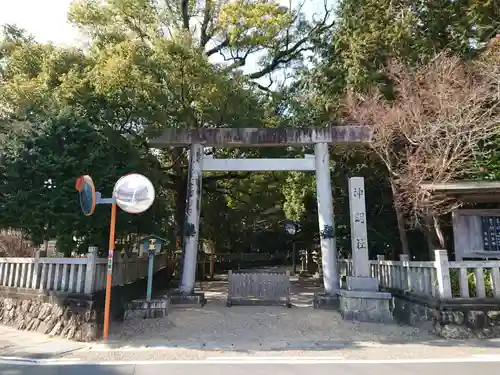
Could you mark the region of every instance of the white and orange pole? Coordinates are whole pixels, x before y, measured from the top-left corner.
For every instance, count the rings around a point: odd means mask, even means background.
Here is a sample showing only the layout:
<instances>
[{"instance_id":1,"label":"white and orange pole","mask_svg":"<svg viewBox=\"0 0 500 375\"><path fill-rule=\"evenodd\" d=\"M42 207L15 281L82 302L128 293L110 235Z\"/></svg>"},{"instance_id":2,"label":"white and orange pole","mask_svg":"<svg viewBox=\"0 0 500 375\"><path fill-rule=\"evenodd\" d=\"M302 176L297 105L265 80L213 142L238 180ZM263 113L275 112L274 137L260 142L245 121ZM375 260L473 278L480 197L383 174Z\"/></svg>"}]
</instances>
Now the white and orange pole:
<instances>
[{"instance_id":1,"label":"white and orange pole","mask_svg":"<svg viewBox=\"0 0 500 375\"><path fill-rule=\"evenodd\" d=\"M107 272L106 289L105 300L104 323L103 335L104 341L108 339L110 316L110 307L111 297L112 281L113 261L115 242L115 237L116 217L117 207L114 201L111 206L111 214L110 229L109 244L108 261Z\"/></svg>"}]
</instances>

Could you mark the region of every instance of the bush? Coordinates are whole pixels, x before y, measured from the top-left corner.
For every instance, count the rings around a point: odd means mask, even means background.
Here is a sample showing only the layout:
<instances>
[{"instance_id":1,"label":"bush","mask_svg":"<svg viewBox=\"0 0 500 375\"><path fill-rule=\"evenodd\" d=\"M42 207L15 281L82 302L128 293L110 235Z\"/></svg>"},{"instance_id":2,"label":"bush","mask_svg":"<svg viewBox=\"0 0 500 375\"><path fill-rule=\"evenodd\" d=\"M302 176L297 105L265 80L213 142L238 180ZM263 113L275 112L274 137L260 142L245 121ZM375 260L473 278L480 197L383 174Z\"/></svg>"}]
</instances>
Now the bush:
<instances>
[{"instance_id":1,"label":"bush","mask_svg":"<svg viewBox=\"0 0 500 375\"><path fill-rule=\"evenodd\" d=\"M450 279L452 292L452 296L455 298L460 297L460 269L450 269ZM476 284L475 269L467 269L467 276L469 292L470 297L477 297ZM493 291L493 287L490 269L483 269L484 280L486 296L489 297L494 297Z\"/></svg>"}]
</instances>

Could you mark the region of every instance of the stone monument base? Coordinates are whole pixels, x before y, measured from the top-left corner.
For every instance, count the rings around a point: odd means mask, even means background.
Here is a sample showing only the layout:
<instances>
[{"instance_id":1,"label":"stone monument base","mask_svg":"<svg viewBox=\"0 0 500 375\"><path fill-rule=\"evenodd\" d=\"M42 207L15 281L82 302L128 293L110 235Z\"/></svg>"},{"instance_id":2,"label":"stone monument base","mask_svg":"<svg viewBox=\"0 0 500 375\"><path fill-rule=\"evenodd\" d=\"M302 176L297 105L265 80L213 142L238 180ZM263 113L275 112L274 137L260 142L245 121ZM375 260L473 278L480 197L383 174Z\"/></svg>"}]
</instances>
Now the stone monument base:
<instances>
[{"instance_id":1,"label":"stone monument base","mask_svg":"<svg viewBox=\"0 0 500 375\"><path fill-rule=\"evenodd\" d=\"M366 291L379 292L379 283L377 278L368 277L350 276L346 277L345 289L353 291Z\"/></svg>"},{"instance_id":2,"label":"stone monument base","mask_svg":"<svg viewBox=\"0 0 500 375\"><path fill-rule=\"evenodd\" d=\"M160 299L153 299L149 301L142 299L134 300L129 304L125 310L124 316L124 320L137 319L147 319L162 318L168 315L169 299L167 298L162 298Z\"/></svg>"},{"instance_id":3,"label":"stone monument base","mask_svg":"<svg viewBox=\"0 0 500 375\"><path fill-rule=\"evenodd\" d=\"M325 309L339 309L339 297L337 294L331 295L324 293L315 293L314 296L313 302L313 306L316 310L318 308Z\"/></svg>"},{"instance_id":4,"label":"stone monument base","mask_svg":"<svg viewBox=\"0 0 500 375\"><path fill-rule=\"evenodd\" d=\"M338 291L340 303L340 311L343 319L350 320L354 320L364 322L374 322L393 323L394 320L391 309L392 296L391 293L382 292L345 290Z\"/></svg>"},{"instance_id":5,"label":"stone monument base","mask_svg":"<svg viewBox=\"0 0 500 375\"><path fill-rule=\"evenodd\" d=\"M206 303L205 294L202 292L193 292L189 294L183 293L178 290L174 290L167 294L170 300L172 305L198 305L202 308Z\"/></svg>"}]
</instances>

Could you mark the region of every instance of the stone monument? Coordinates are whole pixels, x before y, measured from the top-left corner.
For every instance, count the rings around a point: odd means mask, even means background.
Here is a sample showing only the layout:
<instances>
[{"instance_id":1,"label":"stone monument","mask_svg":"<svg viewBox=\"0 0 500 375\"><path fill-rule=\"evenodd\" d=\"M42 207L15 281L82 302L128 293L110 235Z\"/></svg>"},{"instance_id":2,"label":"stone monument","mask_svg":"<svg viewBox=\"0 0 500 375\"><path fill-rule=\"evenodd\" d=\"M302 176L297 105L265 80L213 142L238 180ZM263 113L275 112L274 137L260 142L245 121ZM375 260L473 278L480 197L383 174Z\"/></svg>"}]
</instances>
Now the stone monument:
<instances>
[{"instance_id":1,"label":"stone monument","mask_svg":"<svg viewBox=\"0 0 500 375\"><path fill-rule=\"evenodd\" d=\"M349 193L351 237L353 268L353 275L347 276L346 281L345 289L341 289L338 293L340 298L340 310L344 319L364 321L392 322L393 318L390 309L390 305L392 298L391 293L379 292L379 286L378 279L371 277L368 250L365 196L364 179L361 177L353 177L349 179Z\"/></svg>"}]
</instances>

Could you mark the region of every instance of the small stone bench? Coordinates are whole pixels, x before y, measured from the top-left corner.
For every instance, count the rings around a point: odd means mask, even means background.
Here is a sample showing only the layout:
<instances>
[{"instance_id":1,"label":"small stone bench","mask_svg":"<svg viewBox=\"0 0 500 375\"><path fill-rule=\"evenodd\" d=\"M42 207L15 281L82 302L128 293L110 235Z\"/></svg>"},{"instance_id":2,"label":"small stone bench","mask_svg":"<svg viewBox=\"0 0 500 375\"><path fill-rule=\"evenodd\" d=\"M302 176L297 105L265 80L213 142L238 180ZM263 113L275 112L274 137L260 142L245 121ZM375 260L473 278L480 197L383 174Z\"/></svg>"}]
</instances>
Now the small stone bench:
<instances>
[{"instance_id":1,"label":"small stone bench","mask_svg":"<svg viewBox=\"0 0 500 375\"><path fill-rule=\"evenodd\" d=\"M242 305L266 305L283 304L288 308L292 307L290 299L290 272L246 271L236 271L238 272L229 271L228 276L228 291L227 306L230 307L235 304Z\"/></svg>"}]
</instances>

